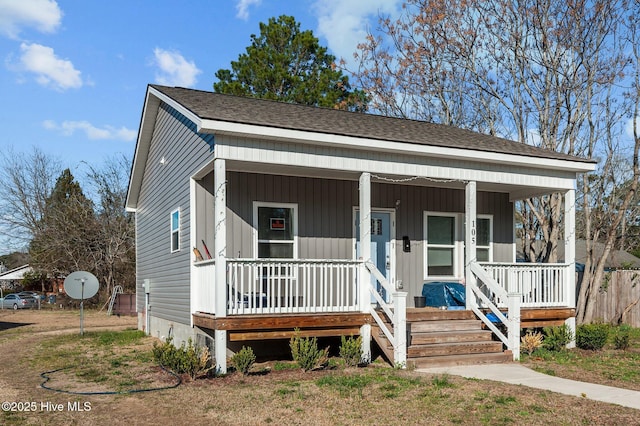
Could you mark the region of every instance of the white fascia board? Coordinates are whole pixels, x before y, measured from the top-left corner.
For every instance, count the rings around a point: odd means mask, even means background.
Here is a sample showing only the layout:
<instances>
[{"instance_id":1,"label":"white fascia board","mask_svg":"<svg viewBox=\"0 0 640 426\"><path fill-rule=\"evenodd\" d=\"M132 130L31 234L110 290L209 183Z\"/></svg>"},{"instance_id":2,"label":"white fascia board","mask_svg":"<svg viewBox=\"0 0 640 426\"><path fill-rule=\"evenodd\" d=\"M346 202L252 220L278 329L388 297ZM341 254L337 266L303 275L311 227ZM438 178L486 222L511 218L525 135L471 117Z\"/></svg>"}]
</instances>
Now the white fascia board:
<instances>
[{"instance_id":1,"label":"white fascia board","mask_svg":"<svg viewBox=\"0 0 640 426\"><path fill-rule=\"evenodd\" d=\"M143 175L147 160L150 143L154 125L158 102L151 98L149 89L146 94L141 118L130 176L125 207L126 212L135 212L137 208L138 199L142 182Z\"/></svg>"},{"instance_id":2,"label":"white fascia board","mask_svg":"<svg viewBox=\"0 0 640 426\"><path fill-rule=\"evenodd\" d=\"M200 118L196 115L169 97L155 89L149 86L147 92L144 104L133 161L125 208L126 212L135 212L137 208L137 204L152 137L158 109L160 102L164 102L195 123L200 128Z\"/></svg>"},{"instance_id":3,"label":"white fascia board","mask_svg":"<svg viewBox=\"0 0 640 426\"><path fill-rule=\"evenodd\" d=\"M380 140L375 139L376 151L383 151L397 153L401 152L413 155L427 155L437 157L493 163L506 163L531 167L532 163L537 167L545 169L559 169L567 171L588 172L595 170L596 164L586 161L582 162L517 155L474 150ZM276 139L282 141L336 146L372 150L372 139L296 130L228 122L215 120L203 119L197 130L206 133L224 133L247 137Z\"/></svg>"},{"instance_id":4,"label":"white fascia board","mask_svg":"<svg viewBox=\"0 0 640 426\"><path fill-rule=\"evenodd\" d=\"M194 113L177 102L172 98L155 89L151 86L148 91L161 101L167 104L176 110L181 114L194 123L197 127L199 132L202 126L202 122L201 118Z\"/></svg>"}]
</instances>

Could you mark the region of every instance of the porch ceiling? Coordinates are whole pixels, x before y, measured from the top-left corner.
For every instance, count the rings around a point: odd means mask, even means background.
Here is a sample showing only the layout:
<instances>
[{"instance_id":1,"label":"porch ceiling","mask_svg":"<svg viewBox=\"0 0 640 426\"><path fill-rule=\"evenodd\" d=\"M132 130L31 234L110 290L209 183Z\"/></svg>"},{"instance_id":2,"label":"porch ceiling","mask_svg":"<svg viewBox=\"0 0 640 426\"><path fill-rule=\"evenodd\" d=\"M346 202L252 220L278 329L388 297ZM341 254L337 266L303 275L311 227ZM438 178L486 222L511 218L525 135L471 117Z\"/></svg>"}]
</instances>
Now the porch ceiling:
<instances>
[{"instance_id":1,"label":"porch ceiling","mask_svg":"<svg viewBox=\"0 0 640 426\"><path fill-rule=\"evenodd\" d=\"M344 170L335 170L302 166L274 165L273 164L227 160L227 170L229 171L264 174L339 180L358 181L361 173ZM489 182L477 182L477 190L484 192L508 193L512 201L524 199L531 197L549 194L559 190L555 188L536 186L501 184ZM466 186L462 180L451 181L423 178L413 180L397 183L403 185L427 187L450 188L463 190ZM385 178L401 181L413 177L408 175L404 176L385 176ZM394 183L389 181L381 180L372 175L372 183Z\"/></svg>"}]
</instances>

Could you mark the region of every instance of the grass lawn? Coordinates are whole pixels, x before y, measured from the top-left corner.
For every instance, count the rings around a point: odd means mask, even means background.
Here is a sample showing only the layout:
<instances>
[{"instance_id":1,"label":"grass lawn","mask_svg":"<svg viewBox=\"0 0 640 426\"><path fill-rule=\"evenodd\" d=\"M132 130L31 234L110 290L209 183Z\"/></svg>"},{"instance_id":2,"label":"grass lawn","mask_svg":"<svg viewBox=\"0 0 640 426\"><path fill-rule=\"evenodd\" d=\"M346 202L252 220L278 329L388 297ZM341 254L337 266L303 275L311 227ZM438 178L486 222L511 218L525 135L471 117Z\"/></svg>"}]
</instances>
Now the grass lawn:
<instances>
[{"instance_id":1,"label":"grass lawn","mask_svg":"<svg viewBox=\"0 0 640 426\"><path fill-rule=\"evenodd\" d=\"M574 349L557 352L552 352L543 350L535 352L530 356L523 354L520 360L524 365L542 373L565 378L640 391L640 328L631 329L629 347L625 350L616 350L612 341L613 327L609 341L602 350L597 351Z\"/></svg>"},{"instance_id":2,"label":"grass lawn","mask_svg":"<svg viewBox=\"0 0 640 426\"><path fill-rule=\"evenodd\" d=\"M0 331L0 400L24 403L20 410L0 411L0 424L18 425L29 424L57 425L62 424L155 424L167 422L191 424L260 425L264 424L363 425L379 424L400 425L445 424L482 425L556 424L577 425L610 424L638 424L639 410L514 385L392 369L379 361L365 368L345 368L339 360L333 359L331 370L304 372L287 361L257 365L248 377L234 372L222 377L209 377L192 380L186 374L178 387L159 391L139 392L146 389L173 386L177 379L159 369L153 362L151 350L157 340L132 329L117 331L89 329L83 337L73 330L48 333L34 325ZM570 351L560 357L535 356L526 358L524 363L559 376L574 374L612 385L637 389L638 378L632 374L640 348L640 336L635 332L629 351L606 350L601 353ZM56 391L43 389L41 372L59 370L49 374L47 385ZM114 392L114 394L82 395L86 392ZM608 372L585 376L585 372L604 370Z\"/></svg>"}]
</instances>

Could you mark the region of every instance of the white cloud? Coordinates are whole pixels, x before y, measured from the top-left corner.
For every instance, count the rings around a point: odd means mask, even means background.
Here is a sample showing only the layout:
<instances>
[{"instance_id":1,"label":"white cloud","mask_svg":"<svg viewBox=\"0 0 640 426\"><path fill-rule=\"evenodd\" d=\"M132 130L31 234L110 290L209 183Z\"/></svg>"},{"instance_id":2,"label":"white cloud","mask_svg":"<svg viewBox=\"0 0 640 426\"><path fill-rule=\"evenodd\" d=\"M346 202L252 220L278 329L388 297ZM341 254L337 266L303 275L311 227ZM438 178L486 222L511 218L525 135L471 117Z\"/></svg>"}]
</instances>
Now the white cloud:
<instances>
[{"instance_id":1,"label":"white cloud","mask_svg":"<svg viewBox=\"0 0 640 426\"><path fill-rule=\"evenodd\" d=\"M160 48L154 48L154 55L155 59L154 63L159 69L156 73L156 82L163 85L189 87L193 86L196 82L196 78L202 71L197 67L193 61L187 61L179 52L164 50Z\"/></svg>"},{"instance_id":2,"label":"white cloud","mask_svg":"<svg viewBox=\"0 0 640 426\"><path fill-rule=\"evenodd\" d=\"M626 135L633 139L634 135L634 124L633 119L628 119L628 120L625 126L625 131ZM636 119L636 120L638 124L636 125L636 129L640 134L640 117L639 115Z\"/></svg>"},{"instance_id":3,"label":"white cloud","mask_svg":"<svg viewBox=\"0 0 640 426\"><path fill-rule=\"evenodd\" d=\"M0 33L14 39L18 38L20 31L25 27L34 28L39 31L45 33L53 33L60 25L62 17L62 13L58 5L55 0L0 0Z\"/></svg>"},{"instance_id":4,"label":"white cloud","mask_svg":"<svg viewBox=\"0 0 640 426\"><path fill-rule=\"evenodd\" d=\"M91 140L110 140L133 141L137 138L137 132L134 130L128 129L124 127L118 128L110 126L106 126L99 128L86 121L65 121L59 124L52 120L45 120L42 124L45 129L59 132L60 133L65 136L71 136L77 131L84 132L87 138Z\"/></svg>"},{"instance_id":5,"label":"white cloud","mask_svg":"<svg viewBox=\"0 0 640 426\"><path fill-rule=\"evenodd\" d=\"M243 20L247 21L249 17L249 13L248 11L249 7L254 5L257 6L261 4L261 0L238 0L236 7L237 12L236 17Z\"/></svg>"},{"instance_id":6,"label":"white cloud","mask_svg":"<svg viewBox=\"0 0 640 426\"><path fill-rule=\"evenodd\" d=\"M20 59L20 70L27 71L36 74L36 80L40 85L51 87L57 90L65 90L71 88L78 88L82 86L83 82L81 76L81 72L75 69L71 61L58 58L55 54L52 48L38 44L30 44L22 43L20 48L22 52Z\"/></svg>"},{"instance_id":7,"label":"white cloud","mask_svg":"<svg viewBox=\"0 0 640 426\"><path fill-rule=\"evenodd\" d=\"M317 36L323 37L327 40L329 48L338 60L343 59L349 64L353 61L353 53L356 52L357 44L364 41L369 27L376 28L379 14L389 15L393 18L397 17L402 0L316 0L313 10L318 20Z\"/></svg>"}]
</instances>

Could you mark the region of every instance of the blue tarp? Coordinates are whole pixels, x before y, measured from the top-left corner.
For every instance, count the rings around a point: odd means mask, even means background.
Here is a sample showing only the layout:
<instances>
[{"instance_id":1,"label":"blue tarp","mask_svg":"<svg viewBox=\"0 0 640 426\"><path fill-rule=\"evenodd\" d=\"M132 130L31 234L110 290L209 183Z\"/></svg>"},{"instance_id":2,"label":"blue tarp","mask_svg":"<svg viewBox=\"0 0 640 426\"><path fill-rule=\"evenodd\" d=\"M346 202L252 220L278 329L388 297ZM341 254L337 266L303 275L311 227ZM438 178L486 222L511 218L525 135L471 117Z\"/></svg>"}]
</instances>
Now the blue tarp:
<instances>
[{"instance_id":1,"label":"blue tarp","mask_svg":"<svg viewBox=\"0 0 640 426\"><path fill-rule=\"evenodd\" d=\"M457 282L431 282L423 284L422 294L426 299L426 306L437 307L445 306L450 307L465 306L465 286Z\"/></svg>"}]
</instances>

